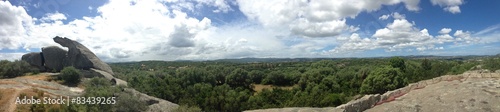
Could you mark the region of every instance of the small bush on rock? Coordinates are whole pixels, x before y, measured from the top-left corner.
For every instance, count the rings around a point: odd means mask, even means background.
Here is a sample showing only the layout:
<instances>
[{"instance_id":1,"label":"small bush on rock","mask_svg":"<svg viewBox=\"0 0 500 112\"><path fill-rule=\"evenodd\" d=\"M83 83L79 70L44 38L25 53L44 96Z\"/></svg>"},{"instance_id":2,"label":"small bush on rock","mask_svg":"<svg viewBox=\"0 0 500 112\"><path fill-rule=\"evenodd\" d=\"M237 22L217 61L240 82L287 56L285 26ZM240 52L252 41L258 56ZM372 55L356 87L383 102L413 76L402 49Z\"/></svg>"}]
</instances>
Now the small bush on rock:
<instances>
[{"instance_id":1,"label":"small bush on rock","mask_svg":"<svg viewBox=\"0 0 500 112\"><path fill-rule=\"evenodd\" d=\"M62 70L61 70L60 74L61 78L65 83L72 84L77 84L81 81L80 80L82 77L81 73L75 68L73 67L66 67Z\"/></svg>"}]
</instances>

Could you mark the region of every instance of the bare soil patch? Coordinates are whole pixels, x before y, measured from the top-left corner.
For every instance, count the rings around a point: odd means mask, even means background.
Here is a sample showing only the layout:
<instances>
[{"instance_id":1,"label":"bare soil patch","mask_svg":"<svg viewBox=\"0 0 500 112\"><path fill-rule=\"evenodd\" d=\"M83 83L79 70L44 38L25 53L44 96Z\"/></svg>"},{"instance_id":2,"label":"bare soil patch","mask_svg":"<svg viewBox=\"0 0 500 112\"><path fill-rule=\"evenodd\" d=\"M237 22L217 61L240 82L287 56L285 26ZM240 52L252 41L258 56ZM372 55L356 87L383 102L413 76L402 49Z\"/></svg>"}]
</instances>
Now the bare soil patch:
<instances>
[{"instance_id":1,"label":"bare soil patch","mask_svg":"<svg viewBox=\"0 0 500 112\"><path fill-rule=\"evenodd\" d=\"M253 87L254 92L255 90L257 94L258 93L262 92L263 89L267 89L272 90L274 88L278 88L288 90L294 89L292 88L296 87L296 85L292 86L277 86L271 85L255 84L251 84L255 87Z\"/></svg>"}]
</instances>

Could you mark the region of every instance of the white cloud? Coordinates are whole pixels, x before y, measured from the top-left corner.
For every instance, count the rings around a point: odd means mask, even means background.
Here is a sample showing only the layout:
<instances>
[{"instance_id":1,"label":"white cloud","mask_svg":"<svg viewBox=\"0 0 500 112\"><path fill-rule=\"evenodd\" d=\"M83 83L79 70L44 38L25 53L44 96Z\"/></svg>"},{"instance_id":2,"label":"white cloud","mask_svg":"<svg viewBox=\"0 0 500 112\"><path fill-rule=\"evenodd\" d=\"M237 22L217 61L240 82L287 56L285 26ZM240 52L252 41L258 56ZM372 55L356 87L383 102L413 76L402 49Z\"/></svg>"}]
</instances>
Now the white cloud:
<instances>
[{"instance_id":1,"label":"white cloud","mask_svg":"<svg viewBox=\"0 0 500 112\"><path fill-rule=\"evenodd\" d=\"M229 4L226 0L197 0L195 1L199 3L198 4L197 6L203 5L214 6L212 7L217 7L217 9L215 10L213 10L213 12L218 13L220 12L227 13L227 12L232 10Z\"/></svg>"},{"instance_id":2,"label":"white cloud","mask_svg":"<svg viewBox=\"0 0 500 112\"><path fill-rule=\"evenodd\" d=\"M26 53L0 53L0 60L10 60L8 61L20 60L22 56L23 55Z\"/></svg>"},{"instance_id":3,"label":"white cloud","mask_svg":"<svg viewBox=\"0 0 500 112\"><path fill-rule=\"evenodd\" d=\"M165 0L165 2L173 4L169 7L171 7L174 9L181 10L185 10L193 12L196 10L206 10L202 8L207 6L209 7L213 7L217 8L211 11L215 13L221 13L219 12L226 13L233 10L230 5L231 4L236 4L232 2L234 1L222 0Z\"/></svg>"},{"instance_id":4,"label":"white cloud","mask_svg":"<svg viewBox=\"0 0 500 112\"><path fill-rule=\"evenodd\" d=\"M459 13L461 12L460 8L457 6L452 6L444 8L444 10L454 14Z\"/></svg>"},{"instance_id":5,"label":"white cloud","mask_svg":"<svg viewBox=\"0 0 500 112\"><path fill-rule=\"evenodd\" d=\"M67 19L65 14L57 13L48 14L40 20L38 24L32 24L26 27L27 31L22 32L26 34L24 40L31 40L22 42L25 49L34 48L38 48L51 45L58 45L51 40L55 35L64 36L75 40L86 46L103 60L112 62L117 61L160 60L197 59L211 59L230 58L253 57L285 57L294 56L298 57L317 56L314 52L332 44L335 40L334 38L324 39L312 39L298 41L291 45L285 45L284 41L289 41L297 37L288 37L290 32L269 30L250 22L229 24L217 27L213 26L210 19L204 18L200 20L189 16L185 13L173 7L167 6L157 1L143 1L130 4L129 1L117 0L111 0L110 2L96 9L99 15L94 17L84 17L69 21L64 21ZM351 30L357 30L354 28L348 28ZM343 24L345 20L343 20L340 24Z\"/></svg>"},{"instance_id":6,"label":"white cloud","mask_svg":"<svg viewBox=\"0 0 500 112\"><path fill-rule=\"evenodd\" d=\"M407 10L417 11L419 10L418 6L419 0L388 0L384 1L366 0L361 1L343 0L331 1L333 0L321 0L307 1L303 0L289 1L282 1L280 0L276 1L254 0L238 0L238 2L240 9L249 19L260 23L264 26L273 29L290 30L294 34L309 37L326 37L337 36L344 32L348 32L353 26L346 25L345 18L353 18L363 11L369 12L379 10L384 5L392 5L401 3L405 3ZM308 30L312 30L309 28L314 28L317 30L311 31L305 31ZM331 29L324 30L327 25Z\"/></svg>"},{"instance_id":7,"label":"white cloud","mask_svg":"<svg viewBox=\"0 0 500 112\"><path fill-rule=\"evenodd\" d=\"M450 28L444 28L442 29L437 33L442 34L448 34L453 30Z\"/></svg>"},{"instance_id":8,"label":"white cloud","mask_svg":"<svg viewBox=\"0 0 500 112\"><path fill-rule=\"evenodd\" d=\"M48 13L44 16L46 17L41 18L40 20L44 22L57 21L66 20L67 18L64 14L57 12L55 13Z\"/></svg>"},{"instance_id":9,"label":"white cloud","mask_svg":"<svg viewBox=\"0 0 500 112\"><path fill-rule=\"evenodd\" d=\"M444 7L443 11L444 10L454 14L462 12L461 11L459 6L463 4L464 2L464 0L431 0L431 3L434 5L439 5L440 7Z\"/></svg>"},{"instance_id":10,"label":"white cloud","mask_svg":"<svg viewBox=\"0 0 500 112\"><path fill-rule=\"evenodd\" d=\"M388 13L387 15L383 15L379 17L379 20L387 20L390 16Z\"/></svg>"},{"instance_id":11,"label":"white cloud","mask_svg":"<svg viewBox=\"0 0 500 112\"><path fill-rule=\"evenodd\" d=\"M356 33L352 34L350 38L341 39L338 41L343 41L341 45L330 51L336 53L370 50L381 48L387 51L399 51L405 49L411 52L413 48L418 51L431 50L441 50L445 48L437 45L441 45L445 43L452 43L458 44L467 43L465 44L473 43L479 41L479 39L471 36L470 32L465 32L461 30L457 30L453 35L455 38L448 34L452 30L449 28L444 28L438 33L442 34L435 37L429 34L427 29L421 29L416 28L414 23L411 23L405 19L395 19L393 22L388 24L386 28L379 29L369 38L362 38Z\"/></svg>"},{"instance_id":12,"label":"white cloud","mask_svg":"<svg viewBox=\"0 0 500 112\"><path fill-rule=\"evenodd\" d=\"M457 41L460 42L464 42L468 44L473 43L475 43L479 41L479 39L477 38L472 37L470 32L466 31L465 32L461 30L457 30L453 35L455 36Z\"/></svg>"},{"instance_id":13,"label":"white cloud","mask_svg":"<svg viewBox=\"0 0 500 112\"><path fill-rule=\"evenodd\" d=\"M93 9L93 7L92 6L88 6L88 10L92 11Z\"/></svg>"},{"instance_id":14,"label":"white cloud","mask_svg":"<svg viewBox=\"0 0 500 112\"><path fill-rule=\"evenodd\" d=\"M26 29L24 28L25 24L29 24L32 20L33 19L29 16L24 8L19 6L14 6L8 1L0 1L0 16L0 27L0 50L5 48L10 49L17 49L21 44L24 33L22 32L26 32Z\"/></svg>"},{"instance_id":15,"label":"white cloud","mask_svg":"<svg viewBox=\"0 0 500 112\"><path fill-rule=\"evenodd\" d=\"M335 20L327 22L315 23L311 23L310 21L303 19L299 19L301 20L298 20L297 24L294 24L290 25L292 33L300 35L302 35L310 37L325 37L338 35L346 31L350 28L345 22L345 18L344 20Z\"/></svg>"},{"instance_id":16,"label":"white cloud","mask_svg":"<svg viewBox=\"0 0 500 112\"><path fill-rule=\"evenodd\" d=\"M33 48L39 48L50 45L58 45L51 40L55 36L64 36L76 40L86 46L100 57L108 61L148 60L160 59L163 60L174 60L187 54L191 54L190 50L186 50L177 47L189 47L200 42L196 41L198 34L212 27L210 19L206 18L199 20L195 18L188 17L186 13L175 10L169 11L169 7L158 1L151 0L138 2L130 5L130 1L120 0L111 0L109 3L97 8L98 16L92 17L84 17L63 23L62 21L67 19L65 15L60 13L54 13L48 14L34 24L33 23L18 27L27 30L13 31L19 33L19 38L5 37L0 38L4 40L8 39L14 47L21 45L26 49ZM177 56L167 57L153 51L145 53L145 49L151 49L157 47L161 51L169 50L168 54L177 55ZM18 19L16 24L20 25L22 20ZM17 43L12 43L15 38ZM28 19L30 15L25 15ZM7 15L16 15L14 14L4 14ZM163 45L170 42L171 44Z\"/></svg>"},{"instance_id":17,"label":"white cloud","mask_svg":"<svg viewBox=\"0 0 500 112\"><path fill-rule=\"evenodd\" d=\"M406 18L404 14L400 14L397 12L395 12L391 14L394 19L405 19Z\"/></svg>"}]
</instances>

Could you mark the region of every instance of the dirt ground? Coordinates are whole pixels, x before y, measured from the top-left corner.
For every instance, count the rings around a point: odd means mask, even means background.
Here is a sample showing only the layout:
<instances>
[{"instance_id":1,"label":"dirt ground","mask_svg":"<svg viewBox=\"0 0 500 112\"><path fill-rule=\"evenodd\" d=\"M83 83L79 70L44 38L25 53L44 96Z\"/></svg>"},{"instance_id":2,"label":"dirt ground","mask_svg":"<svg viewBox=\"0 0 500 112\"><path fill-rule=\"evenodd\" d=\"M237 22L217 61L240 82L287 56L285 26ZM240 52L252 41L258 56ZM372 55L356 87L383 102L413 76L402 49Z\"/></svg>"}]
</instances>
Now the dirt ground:
<instances>
[{"instance_id":1,"label":"dirt ground","mask_svg":"<svg viewBox=\"0 0 500 112\"><path fill-rule=\"evenodd\" d=\"M283 89L290 90L294 88L295 86L296 85L292 86L277 86L269 85L257 84L253 84L254 88L252 89L258 93L262 91L263 89L267 89L271 90L275 87L277 87Z\"/></svg>"},{"instance_id":2,"label":"dirt ground","mask_svg":"<svg viewBox=\"0 0 500 112\"><path fill-rule=\"evenodd\" d=\"M64 85L61 85L61 82L51 80L54 75L51 73L40 73L42 74L24 76L10 79L0 79L0 112L28 111L31 105L16 105L15 102L16 98L22 94L28 97L33 96L38 96L37 92L39 91L43 92L45 97L52 96L78 96L82 93L83 89L76 87L68 87Z\"/></svg>"}]
</instances>

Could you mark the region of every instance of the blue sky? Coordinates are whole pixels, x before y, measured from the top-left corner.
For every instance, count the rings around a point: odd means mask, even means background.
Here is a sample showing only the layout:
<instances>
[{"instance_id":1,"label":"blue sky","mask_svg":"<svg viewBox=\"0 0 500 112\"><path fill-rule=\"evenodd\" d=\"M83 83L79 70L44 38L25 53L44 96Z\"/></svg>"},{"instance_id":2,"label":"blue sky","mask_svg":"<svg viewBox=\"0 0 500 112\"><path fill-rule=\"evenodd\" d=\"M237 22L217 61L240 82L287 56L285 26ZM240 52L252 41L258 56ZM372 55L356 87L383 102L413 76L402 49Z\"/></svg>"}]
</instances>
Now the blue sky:
<instances>
[{"instance_id":1,"label":"blue sky","mask_svg":"<svg viewBox=\"0 0 500 112\"><path fill-rule=\"evenodd\" d=\"M30 52L39 52L42 47L56 45L51 38L58 36L64 36L75 40L85 45L103 60L110 62L152 60L203 60L252 57L262 58L271 57L277 58L358 57L421 55L494 55L500 53L500 0L390 0L384 1L362 0L310 0L278 1L256 0L151 0L91 0L87 1L77 0L59 0L53 1L31 0L19 1L0 1L0 43L0 59L16 60L20 58L22 54Z\"/></svg>"}]
</instances>

